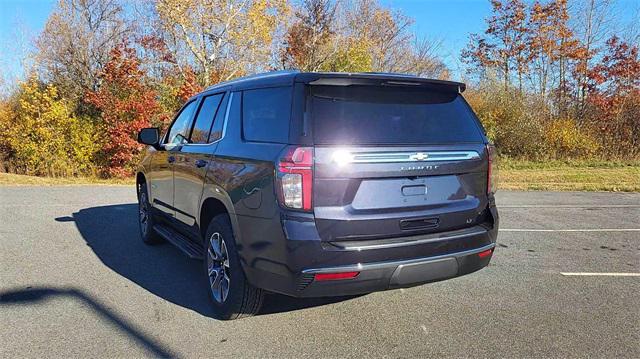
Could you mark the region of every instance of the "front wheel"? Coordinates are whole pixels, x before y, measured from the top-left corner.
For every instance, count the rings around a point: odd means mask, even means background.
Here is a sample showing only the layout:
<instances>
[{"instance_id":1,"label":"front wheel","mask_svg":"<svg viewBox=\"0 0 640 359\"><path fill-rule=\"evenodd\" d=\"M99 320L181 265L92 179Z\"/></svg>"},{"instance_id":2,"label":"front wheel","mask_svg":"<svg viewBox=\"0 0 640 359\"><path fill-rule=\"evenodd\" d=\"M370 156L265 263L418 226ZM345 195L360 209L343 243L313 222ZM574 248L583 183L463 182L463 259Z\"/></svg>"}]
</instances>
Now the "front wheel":
<instances>
[{"instance_id":1,"label":"front wheel","mask_svg":"<svg viewBox=\"0 0 640 359\"><path fill-rule=\"evenodd\" d=\"M264 296L264 291L251 285L246 279L236 250L234 237L229 217L225 214L214 217L209 224L205 238L206 258L204 262L209 286L209 291L216 318L227 320L231 320L254 315L259 312Z\"/></svg>"},{"instance_id":2,"label":"front wheel","mask_svg":"<svg viewBox=\"0 0 640 359\"><path fill-rule=\"evenodd\" d=\"M138 219L140 235L145 244L154 244L161 243L162 239L158 235L153 228L154 224L153 216L152 216L146 184L142 184L138 186Z\"/></svg>"}]
</instances>

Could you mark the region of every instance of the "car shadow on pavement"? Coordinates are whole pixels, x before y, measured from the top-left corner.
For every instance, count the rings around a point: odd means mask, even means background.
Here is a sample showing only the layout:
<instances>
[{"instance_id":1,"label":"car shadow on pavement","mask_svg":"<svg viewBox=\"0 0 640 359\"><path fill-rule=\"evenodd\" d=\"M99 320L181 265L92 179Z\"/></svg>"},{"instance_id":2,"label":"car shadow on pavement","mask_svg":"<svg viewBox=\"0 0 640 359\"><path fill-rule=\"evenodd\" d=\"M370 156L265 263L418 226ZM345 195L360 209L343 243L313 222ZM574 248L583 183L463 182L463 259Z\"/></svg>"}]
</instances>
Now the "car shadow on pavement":
<instances>
[{"instance_id":1,"label":"car shadow on pavement","mask_svg":"<svg viewBox=\"0 0 640 359\"><path fill-rule=\"evenodd\" d=\"M126 320L112 311L106 306L80 289L72 288L37 287L38 288L27 287L26 289L12 290L0 292L0 305L4 306L17 305L27 305L42 302L57 297L69 297L73 299L78 300L90 308L101 317L113 324L122 331L132 338L155 357L175 357L174 353L164 345L146 335Z\"/></svg>"},{"instance_id":2,"label":"car shadow on pavement","mask_svg":"<svg viewBox=\"0 0 640 359\"><path fill-rule=\"evenodd\" d=\"M105 265L114 271L154 294L177 305L190 309L209 317L214 317L209 300L207 281L200 261L189 259L170 244L166 244L150 246L143 243L140 237L137 221L137 204L121 204L86 208L74 213L70 216L54 218L60 222L74 222L83 239ZM330 304L354 298L350 297L299 299L281 295L271 294L266 296L261 314L273 314Z\"/></svg>"}]
</instances>

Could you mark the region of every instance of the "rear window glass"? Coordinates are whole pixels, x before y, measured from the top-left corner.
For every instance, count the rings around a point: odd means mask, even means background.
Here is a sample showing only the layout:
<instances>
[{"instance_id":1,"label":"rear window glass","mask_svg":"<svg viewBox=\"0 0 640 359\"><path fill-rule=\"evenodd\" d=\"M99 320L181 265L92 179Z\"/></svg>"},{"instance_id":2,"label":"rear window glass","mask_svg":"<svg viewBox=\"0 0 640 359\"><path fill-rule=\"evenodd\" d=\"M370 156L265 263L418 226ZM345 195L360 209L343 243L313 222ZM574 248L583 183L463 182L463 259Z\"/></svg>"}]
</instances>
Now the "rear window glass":
<instances>
[{"instance_id":1,"label":"rear window glass","mask_svg":"<svg viewBox=\"0 0 640 359\"><path fill-rule=\"evenodd\" d=\"M415 88L370 86L311 86L312 100L311 109L314 126L314 142L321 144L436 144L482 142L483 138L472 111L461 96L456 93L445 92Z\"/></svg>"},{"instance_id":2,"label":"rear window glass","mask_svg":"<svg viewBox=\"0 0 640 359\"><path fill-rule=\"evenodd\" d=\"M247 90L243 92L242 110L243 138L248 141L288 143L292 92L290 87L278 87L276 88L270 88L251 90Z\"/></svg>"}]
</instances>

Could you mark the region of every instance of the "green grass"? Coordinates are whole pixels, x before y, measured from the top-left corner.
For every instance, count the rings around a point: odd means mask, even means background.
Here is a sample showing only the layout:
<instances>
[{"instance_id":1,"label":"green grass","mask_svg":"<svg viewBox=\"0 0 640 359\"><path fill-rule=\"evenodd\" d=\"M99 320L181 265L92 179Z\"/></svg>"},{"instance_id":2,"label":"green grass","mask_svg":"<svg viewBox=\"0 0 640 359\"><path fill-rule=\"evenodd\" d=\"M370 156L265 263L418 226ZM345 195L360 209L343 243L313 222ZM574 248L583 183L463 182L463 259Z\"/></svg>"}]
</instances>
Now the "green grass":
<instances>
[{"instance_id":1,"label":"green grass","mask_svg":"<svg viewBox=\"0 0 640 359\"><path fill-rule=\"evenodd\" d=\"M94 177L41 177L4 173L0 173L0 186L5 186L12 185L16 186L33 185L42 186L65 185L130 185L135 184L135 178L115 179L105 179Z\"/></svg>"},{"instance_id":2,"label":"green grass","mask_svg":"<svg viewBox=\"0 0 640 359\"><path fill-rule=\"evenodd\" d=\"M499 168L498 175L498 185L499 189L516 190L580 191L613 191L640 192L640 161L550 161L536 162L501 158L498 163Z\"/></svg>"}]
</instances>

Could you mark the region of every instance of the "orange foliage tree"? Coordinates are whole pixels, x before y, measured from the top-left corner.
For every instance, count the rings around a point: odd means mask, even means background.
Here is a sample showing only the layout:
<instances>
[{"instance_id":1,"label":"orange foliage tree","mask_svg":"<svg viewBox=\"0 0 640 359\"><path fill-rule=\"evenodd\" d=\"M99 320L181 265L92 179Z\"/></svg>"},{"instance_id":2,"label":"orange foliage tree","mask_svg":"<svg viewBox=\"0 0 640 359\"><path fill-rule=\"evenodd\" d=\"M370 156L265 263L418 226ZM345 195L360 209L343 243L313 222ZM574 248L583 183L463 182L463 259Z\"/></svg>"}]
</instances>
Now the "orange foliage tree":
<instances>
[{"instance_id":1,"label":"orange foliage tree","mask_svg":"<svg viewBox=\"0 0 640 359\"><path fill-rule=\"evenodd\" d=\"M134 160L144 147L136 142L137 133L141 128L148 127L153 120L159 116L160 107L156 99L156 94L144 81L144 74L140 67L140 61L134 49L124 43L117 46L111 51L109 60L104 67L101 76L102 83L97 91L87 92L87 101L98 109L101 115L104 136L101 146L103 173L108 176L121 177L132 175Z\"/></svg>"},{"instance_id":2,"label":"orange foliage tree","mask_svg":"<svg viewBox=\"0 0 640 359\"><path fill-rule=\"evenodd\" d=\"M596 108L596 124L604 136L612 140L615 148L607 147L617 155L640 154L640 66L639 49L637 45L632 46L613 35L606 43L606 52L599 63L589 71L590 87L589 101Z\"/></svg>"},{"instance_id":3,"label":"orange foliage tree","mask_svg":"<svg viewBox=\"0 0 640 359\"><path fill-rule=\"evenodd\" d=\"M525 39L527 31L525 5L521 0L512 0L508 1L492 0L491 2L493 15L487 19L487 28L484 36L476 34L471 34L469 44L462 54L463 61L479 68L494 68L501 73L503 80L503 85L506 90L511 81L511 71L516 70L519 90L522 91L523 78L528 62Z\"/></svg>"}]
</instances>

